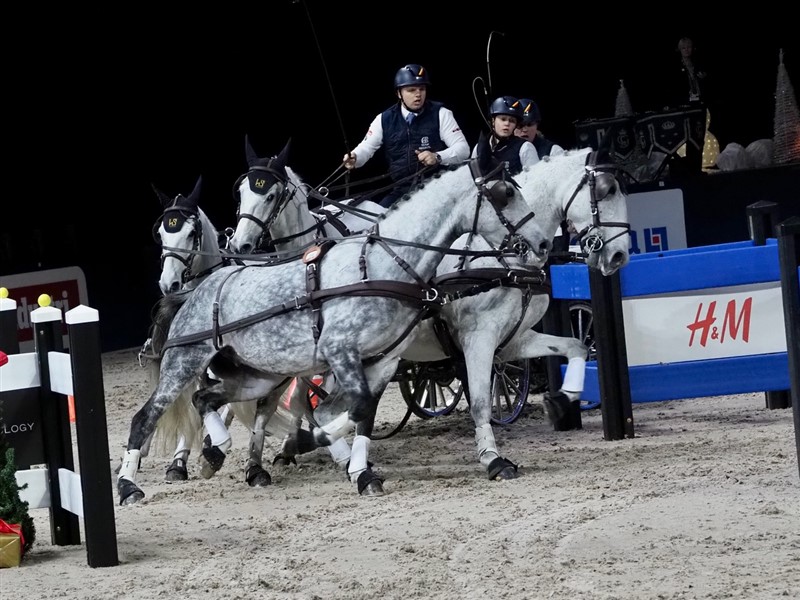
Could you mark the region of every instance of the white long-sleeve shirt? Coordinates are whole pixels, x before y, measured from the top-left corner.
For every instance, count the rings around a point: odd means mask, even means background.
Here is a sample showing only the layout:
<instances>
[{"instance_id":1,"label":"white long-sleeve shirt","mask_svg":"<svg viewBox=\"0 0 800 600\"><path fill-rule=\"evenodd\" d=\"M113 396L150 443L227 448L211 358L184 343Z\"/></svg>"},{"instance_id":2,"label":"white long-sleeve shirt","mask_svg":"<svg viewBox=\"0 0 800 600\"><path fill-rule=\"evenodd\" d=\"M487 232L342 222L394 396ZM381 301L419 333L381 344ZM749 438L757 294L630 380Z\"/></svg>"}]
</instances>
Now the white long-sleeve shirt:
<instances>
[{"instance_id":1,"label":"white long-sleeve shirt","mask_svg":"<svg viewBox=\"0 0 800 600\"><path fill-rule=\"evenodd\" d=\"M448 146L437 153L441 158L442 164L447 165L460 163L469 159L469 145L451 110L442 106L439 110L439 133L442 141ZM356 157L355 168L362 167L379 149L383 144L382 113L379 113L373 120L364 138L352 151ZM410 113L405 107L401 105L401 111L404 118Z\"/></svg>"}]
</instances>

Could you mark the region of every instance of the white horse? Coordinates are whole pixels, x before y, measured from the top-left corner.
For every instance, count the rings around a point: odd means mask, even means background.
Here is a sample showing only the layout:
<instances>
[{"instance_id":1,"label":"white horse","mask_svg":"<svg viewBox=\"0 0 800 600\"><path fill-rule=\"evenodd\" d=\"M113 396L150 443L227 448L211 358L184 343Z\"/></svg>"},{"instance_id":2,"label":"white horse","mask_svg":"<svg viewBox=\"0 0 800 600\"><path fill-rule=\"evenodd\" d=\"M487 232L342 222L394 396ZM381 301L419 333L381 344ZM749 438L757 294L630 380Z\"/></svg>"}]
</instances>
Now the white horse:
<instances>
[{"instance_id":1,"label":"white horse","mask_svg":"<svg viewBox=\"0 0 800 600\"><path fill-rule=\"evenodd\" d=\"M350 464L359 471L359 491L382 495L382 480L371 471L358 439L369 439L377 405L377 393L383 390L395 372L416 321L442 303L428 283L449 245L464 232L480 233L502 252L515 252L526 266L537 267L545 263L552 242L535 223L526 201L513 186L504 181L476 182L469 166L464 165L435 179L389 210L368 234L341 239L334 246L311 248L301 260L266 266L230 266L216 270L190 294L167 296L177 304L157 322L170 332L164 345L158 387L132 420L129 439L118 477L118 491L121 504L135 503L145 495L135 482L142 446L167 408L187 389L196 385L193 402L202 415L213 445L201 453L212 468L223 458L232 440L216 409L228 402L252 401L264 397L292 377L333 371L339 392L346 400L345 411L332 421L307 433L315 445L324 446L357 428Z\"/></svg>"},{"instance_id":2,"label":"white horse","mask_svg":"<svg viewBox=\"0 0 800 600\"><path fill-rule=\"evenodd\" d=\"M444 341L435 329L435 319L424 320L417 327L413 341L403 352L402 357L415 362L428 362L452 358L447 349L449 345L462 352L466 364L471 413L475 424L478 456L491 479L516 477L517 467L498 452L491 425L492 396L491 389L493 366L515 360L548 356L563 356L569 361L561 393L547 397L548 412L553 419L582 393L587 349L578 339L539 334L531 328L541 320L549 304L549 296L540 285L524 283L525 273L513 273L511 264L498 264L497 258L473 258L461 279L453 276L463 265L463 259L446 257L437 269L437 281L454 281L465 296L444 306L438 314L453 338ZM580 232L581 241L589 252L588 264L608 275L625 265L629 259L626 197L613 173L613 165L597 165L589 149L548 158L517 177L524 196L536 213L536 220L551 239L560 223L568 219ZM278 157L251 162L262 165L271 160L271 176L257 189L243 185L239 187L240 210L256 217L245 224L240 219L231 243L244 245L255 244L261 231L249 225L273 215L270 233L287 239L308 227L313 218L308 212L307 187L286 164L283 151ZM480 274L485 282L495 280L501 285L474 295L465 294L463 281L473 280ZM469 244L471 251L492 249L481 236L463 236L451 248L457 251ZM350 466L351 479L356 480L360 473L356 464ZM368 447L370 440L357 438L353 446ZM329 418L332 409L317 409ZM284 446L283 453L291 453L291 446ZM276 206L285 206L284 210L276 212ZM503 383L498 376L495 385Z\"/></svg>"},{"instance_id":3,"label":"white horse","mask_svg":"<svg viewBox=\"0 0 800 600\"><path fill-rule=\"evenodd\" d=\"M161 247L161 271L159 286L163 296L180 292L190 292L212 272L231 263L234 258L220 249L221 236L199 204L203 177L199 177L192 192L187 196L180 194L172 198L154 186L154 190L162 205L163 211L153 228L153 236ZM191 398L184 394L171 407L154 432L153 442L162 454L174 446L172 453L173 460L167 468L165 476L167 481L184 481L188 479L187 461L192 447L198 447L203 425L198 412L191 404ZM245 479L252 487L270 484L270 475L260 466L266 416L257 413L257 402L223 406L220 412L228 427L234 415L251 430L250 457L245 469ZM162 330L153 330L140 355L140 362L147 359L151 383L156 387L159 370L159 352L167 333ZM204 469L203 477L211 477L215 471Z\"/></svg>"}]
</instances>

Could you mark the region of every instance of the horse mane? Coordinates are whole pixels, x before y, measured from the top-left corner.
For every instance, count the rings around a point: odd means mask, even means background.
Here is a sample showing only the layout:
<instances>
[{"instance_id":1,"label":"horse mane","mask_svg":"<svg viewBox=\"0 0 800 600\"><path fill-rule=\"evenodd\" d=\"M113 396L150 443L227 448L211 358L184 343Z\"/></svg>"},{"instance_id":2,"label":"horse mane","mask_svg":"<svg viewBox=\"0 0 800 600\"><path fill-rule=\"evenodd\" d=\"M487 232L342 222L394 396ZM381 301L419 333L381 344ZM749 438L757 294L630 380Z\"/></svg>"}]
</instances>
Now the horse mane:
<instances>
[{"instance_id":1,"label":"horse mane","mask_svg":"<svg viewBox=\"0 0 800 600\"><path fill-rule=\"evenodd\" d=\"M302 191L302 192L306 197L308 196L307 191L309 187L296 172L287 165L284 168L288 177L289 181Z\"/></svg>"},{"instance_id":2,"label":"horse mane","mask_svg":"<svg viewBox=\"0 0 800 600\"><path fill-rule=\"evenodd\" d=\"M203 234L205 240L207 236L212 236L208 239L218 240L219 232L209 218L199 206L197 209L199 218L202 226Z\"/></svg>"},{"instance_id":3,"label":"horse mane","mask_svg":"<svg viewBox=\"0 0 800 600\"><path fill-rule=\"evenodd\" d=\"M415 196L419 194L430 193L430 188L432 184L444 177L449 177L453 174L469 166L466 162L458 166L452 167L446 167L436 173L431 177L423 182L415 189L403 195L388 208L380 217L381 220L397 211L399 207L405 204ZM435 185L439 185L437 182Z\"/></svg>"},{"instance_id":4,"label":"horse mane","mask_svg":"<svg viewBox=\"0 0 800 600\"><path fill-rule=\"evenodd\" d=\"M170 325L179 308L190 298L191 290L184 290L161 297L154 306L152 312L151 324L149 334L153 351L157 356L156 360L160 361L160 354L168 335Z\"/></svg>"}]
</instances>

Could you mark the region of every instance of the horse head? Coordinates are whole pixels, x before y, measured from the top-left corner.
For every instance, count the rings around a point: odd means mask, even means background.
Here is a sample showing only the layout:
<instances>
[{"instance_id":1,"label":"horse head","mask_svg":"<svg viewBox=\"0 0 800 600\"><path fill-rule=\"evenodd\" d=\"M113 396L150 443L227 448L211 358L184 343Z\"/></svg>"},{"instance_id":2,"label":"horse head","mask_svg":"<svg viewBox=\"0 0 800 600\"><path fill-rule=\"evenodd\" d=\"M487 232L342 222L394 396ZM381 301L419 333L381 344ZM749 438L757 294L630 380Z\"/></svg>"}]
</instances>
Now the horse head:
<instances>
[{"instance_id":1,"label":"horse head","mask_svg":"<svg viewBox=\"0 0 800 600\"><path fill-rule=\"evenodd\" d=\"M239 177L234 186L233 192L237 205L237 220L235 232L230 240L231 249L236 253L247 254L251 253L260 247L264 239L269 237L269 229L275 222L288 202L293 198L296 187L290 179L286 168L291 140L289 140L278 155L264 158L258 156L246 135L245 142L245 152L249 170Z\"/></svg>"},{"instance_id":2,"label":"horse head","mask_svg":"<svg viewBox=\"0 0 800 600\"><path fill-rule=\"evenodd\" d=\"M193 190L188 196L180 194L172 198L153 185L153 188L163 207L163 213L153 226L153 237L162 248L161 257L161 275L159 281L159 287L163 295L174 293L187 286L192 287L196 284L195 279L209 261L209 257L204 257L200 254L214 248L219 252L216 233L203 214L198 205L202 184L202 175L197 180Z\"/></svg>"},{"instance_id":3,"label":"horse head","mask_svg":"<svg viewBox=\"0 0 800 600\"><path fill-rule=\"evenodd\" d=\"M541 201L552 203L557 202L556 210L550 211L558 217L558 222L566 221L590 267L598 269L605 275L611 275L629 262L629 226L627 214L627 196L619 173L621 169L612 162L607 152L602 148L596 152L589 149L569 151L562 155L546 158L529 170L523 177L523 191L528 199L545 196Z\"/></svg>"}]
</instances>

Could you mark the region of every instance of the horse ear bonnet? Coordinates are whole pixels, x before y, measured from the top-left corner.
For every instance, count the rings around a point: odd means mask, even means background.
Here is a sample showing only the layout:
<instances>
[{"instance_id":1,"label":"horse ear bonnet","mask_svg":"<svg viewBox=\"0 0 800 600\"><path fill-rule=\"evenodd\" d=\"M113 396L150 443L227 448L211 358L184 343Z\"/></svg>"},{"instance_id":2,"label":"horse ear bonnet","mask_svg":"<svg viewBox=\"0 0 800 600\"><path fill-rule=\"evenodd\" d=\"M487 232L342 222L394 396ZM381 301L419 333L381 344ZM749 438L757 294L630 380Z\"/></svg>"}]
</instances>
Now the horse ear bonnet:
<instances>
[{"instance_id":1,"label":"horse ear bonnet","mask_svg":"<svg viewBox=\"0 0 800 600\"><path fill-rule=\"evenodd\" d=\"M198 216L198 201L201 179L199 178L192 193L187 197L180 194L173 199L171 205L165 208L162 219L162 223L165 230L170 233L174 233L180 231L186 221L190 218Z\"/></svg>"}]
</instances>

